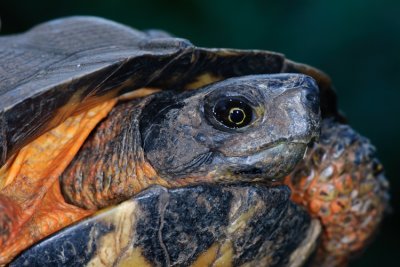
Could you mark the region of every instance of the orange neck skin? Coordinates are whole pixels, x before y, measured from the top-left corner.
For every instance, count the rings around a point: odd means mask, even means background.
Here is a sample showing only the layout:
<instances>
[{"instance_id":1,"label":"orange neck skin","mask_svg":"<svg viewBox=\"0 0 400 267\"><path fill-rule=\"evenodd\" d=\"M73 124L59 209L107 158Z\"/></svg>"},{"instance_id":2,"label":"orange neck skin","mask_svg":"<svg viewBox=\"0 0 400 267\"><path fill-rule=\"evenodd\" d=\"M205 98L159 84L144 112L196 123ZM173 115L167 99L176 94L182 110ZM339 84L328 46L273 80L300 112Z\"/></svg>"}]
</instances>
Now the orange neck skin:
<instances>
[{"instance_id":1,"label":"orange neck skin","mask_svg":"<svg viewBox=\"0 0 400 267\"><path fill-rule=\"evenodd\" d=\"M87 210L95 210L119 203L129 198L153 184L157 184L168 187L171 186L167 181L159 177L156 172L146 160L141 147L141 138L139 128L139 120L141 105L145 104L146 100L140 101L132 101L120 104L111 111L108 117L99 124L85 142L70 164L60 177L61 190L63 195L68 203L78 206Z\"/></svg>"}]
</instances>

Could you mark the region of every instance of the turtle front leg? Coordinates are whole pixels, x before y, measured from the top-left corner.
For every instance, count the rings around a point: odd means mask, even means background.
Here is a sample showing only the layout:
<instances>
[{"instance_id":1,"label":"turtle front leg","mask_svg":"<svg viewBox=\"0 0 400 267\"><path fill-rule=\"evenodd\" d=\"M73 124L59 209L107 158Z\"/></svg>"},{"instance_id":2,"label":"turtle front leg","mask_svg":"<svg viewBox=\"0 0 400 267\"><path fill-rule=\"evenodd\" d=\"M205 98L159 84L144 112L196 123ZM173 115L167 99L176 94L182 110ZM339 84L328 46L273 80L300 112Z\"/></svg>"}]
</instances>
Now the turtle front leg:
<instances>
[{"instance_id":1,"label":"turtle front leg","mask_svg":"<svg viewBox=\"0 0 400 267\"><path fill-rule=\"evenodd\" d=\"M385 177L382 166L376 158L375 149L368 140L354 131L350 126L338 123L330 119L325 119L322 124L320 142L315 144L308 152L303 161L299 164L291 175L286 178L286 182L292 189L292 200L306 208L310 214L321 221L323 228L322 243L319 249L313 266L346 266L351 257L364 248L374 235L388 207L388 183Z\"/></svg>"}]
</instances>

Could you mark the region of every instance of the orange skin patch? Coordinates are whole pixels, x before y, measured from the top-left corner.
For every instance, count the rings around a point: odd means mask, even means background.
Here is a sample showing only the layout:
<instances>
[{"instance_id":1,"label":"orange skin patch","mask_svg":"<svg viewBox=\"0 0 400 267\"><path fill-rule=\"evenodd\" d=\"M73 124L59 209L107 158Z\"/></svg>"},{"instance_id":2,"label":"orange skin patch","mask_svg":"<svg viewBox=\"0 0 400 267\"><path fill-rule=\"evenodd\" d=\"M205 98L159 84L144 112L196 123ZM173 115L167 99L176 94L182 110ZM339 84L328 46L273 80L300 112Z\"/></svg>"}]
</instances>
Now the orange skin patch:
<instances>
[{"instance_id":1,"label":"orange skin patch","mask_svg":"<svg viewBox=\"0 0 400 267\"><path fill-rule=\"evenodd\" d=\"M8 263L19 252L35 242L69 224L93 213L95 211L89 211L78 208L65 203L59 188L58 178L73 158L91 131L109 112L118 101L114 99L103 103L85 112L69 118L62 124L39 137L19 151L17 155L11 159L12 163L7 163L0 171L0 217L0 226L7 231L0 234L0 265Z\"/></svg>"}]
</instances>

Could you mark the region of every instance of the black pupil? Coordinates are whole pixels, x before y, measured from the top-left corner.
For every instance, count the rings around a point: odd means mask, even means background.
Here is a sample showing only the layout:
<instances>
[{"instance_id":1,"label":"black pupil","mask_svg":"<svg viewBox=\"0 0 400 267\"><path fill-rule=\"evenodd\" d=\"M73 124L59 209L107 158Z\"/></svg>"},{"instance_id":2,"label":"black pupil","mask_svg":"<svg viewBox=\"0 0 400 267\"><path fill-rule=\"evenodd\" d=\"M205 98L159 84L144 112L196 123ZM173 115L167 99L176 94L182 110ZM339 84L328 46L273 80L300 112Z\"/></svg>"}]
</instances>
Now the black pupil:
<instances>
[{"instance_id":1,"label":"black pupil","mask_svg":"<svg viewBox=\"0 0 400 267\"><path fill-rule=\"evenodd\" d=\"M229 120L237 124L241 123L244 119L245 118L245 114L244 114L243 110L236 109L232 109L229 115Z\"/></svg>"},{"instance_id":2,"label":"black pupil","mask_svg":"<svg viewBox=\"0 0 400 267\"><path fill-rule=\"evenodd\" d=\"M214 114L216 119L220 122L226 126L230 128L240 128L249 125L252 120L252 108L247 103L240 99L230 98L226 98L228 99L223 99L218 101L214 107Z\"/></svg>"}]
</instances>

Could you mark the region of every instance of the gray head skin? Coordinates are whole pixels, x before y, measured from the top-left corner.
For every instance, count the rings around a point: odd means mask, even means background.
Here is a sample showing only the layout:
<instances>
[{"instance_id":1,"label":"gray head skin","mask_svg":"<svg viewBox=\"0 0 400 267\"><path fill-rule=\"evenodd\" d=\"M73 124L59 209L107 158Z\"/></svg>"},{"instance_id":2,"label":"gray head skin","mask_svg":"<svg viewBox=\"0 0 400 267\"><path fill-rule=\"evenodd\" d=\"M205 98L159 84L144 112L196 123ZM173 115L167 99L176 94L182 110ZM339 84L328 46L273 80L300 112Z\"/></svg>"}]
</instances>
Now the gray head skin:
<instances>
[{"instance_id":1,"label":"gray head skin","mask_svg":"<svg viewBox=\"0 0 400 267\"><path fill-rule=\"evenodd\" d=\"M183 180L188 178L211 181L221 180L226 181L274 181L288 174L303 156L308 144L318 137L320 129L319 95L316 83L311 77L298 74L277 74L275 75L256 75L230 79L210 85L202 89L177 95L170 93L159 94L145 107L140 123L143 150L147 159L160 176L168 180Z\"/></svg>"}]
</instances>

